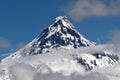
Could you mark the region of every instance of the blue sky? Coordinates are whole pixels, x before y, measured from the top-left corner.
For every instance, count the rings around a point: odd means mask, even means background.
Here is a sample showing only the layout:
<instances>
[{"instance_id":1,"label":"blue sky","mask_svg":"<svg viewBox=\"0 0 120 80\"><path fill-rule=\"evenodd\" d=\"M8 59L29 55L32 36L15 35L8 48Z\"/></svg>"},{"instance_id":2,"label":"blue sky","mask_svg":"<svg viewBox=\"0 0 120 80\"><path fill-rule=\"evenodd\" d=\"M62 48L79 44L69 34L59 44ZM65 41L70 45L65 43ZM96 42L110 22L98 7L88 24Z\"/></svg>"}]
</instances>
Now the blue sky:
<instances>
[{"instance_id":1,"label":"blue sky","mask_svg":"<svg viewBox=\"0 0 120 80\"><path fill-rule=\"evenodd\" d=\"M55 17L62 15L66 15L73 24L78 31L84 36L90 40L99 43L107 43L109 40L109 34L114 30L119 30L120 28L120 1L118 0L73 0L0 0L0 54L8 53L11 52L15 51L26 44L33 40L36 36L40 34L42 30L46 28L51 22Z\"/></svg>"}]
</instances>

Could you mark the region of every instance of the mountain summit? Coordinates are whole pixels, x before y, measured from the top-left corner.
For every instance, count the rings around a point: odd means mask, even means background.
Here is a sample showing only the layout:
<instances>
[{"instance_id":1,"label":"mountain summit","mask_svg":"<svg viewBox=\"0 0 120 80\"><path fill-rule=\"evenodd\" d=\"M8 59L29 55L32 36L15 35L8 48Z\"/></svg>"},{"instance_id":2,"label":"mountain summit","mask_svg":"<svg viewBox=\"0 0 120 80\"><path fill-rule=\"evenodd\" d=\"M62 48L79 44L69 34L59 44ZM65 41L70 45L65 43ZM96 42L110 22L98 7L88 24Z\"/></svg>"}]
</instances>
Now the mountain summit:
<instances>
[{"instance_id":1,"label":"mountain summit","mask_svg":"<svg viewBox=\"0 0 120 80\"><path fill-rule=\"evenodd\" d=\"M60 16L56 18L55 19L38 37L37 36L34 40L24 47L16 52L11 54L11 55L1 60L0 67L0 80L29 80L34 79L35 80L42 79L47 80L52 78L53 77L48 78L48 74L53 75L53 73L55 73L70 76L77 73L78 74L84 74L91 70L96 72L95 73L95 74L99 71L103 70L102 73L106 69L102 67L106 67L107 71L109 71L115 67L113 66L112 68L108 69L110 66L117 64L117 66L120 61L119 58L117 55L113 54L114 52L111 47L113 46L111 45L96 45L85 38L80 34L68 20L67 17L63 16ZM25 78L21 76L25 75L26 76L26 73L27 73L31 72L32 73L28 74L28 78L22 79ZM117 67L116 71L120 69L119 68L120 66ZM45 74L47 74L47 76L41 77ZM115 77L120 73L118 73L113 77ZM38 79L35 77L40 76ZM106 49L108 47L111 49ZM117 76L118 80L119 80L119 77ZM85 47L85 46L89 46L90 47ZM47 53L48 54L43 54L43 53ZM53 79L57 79L56 77ZM97 71L95 71L95 70L97 69ZM88 74L88 73L86 74L87 76ZM111 76L111 75L112 74L108 75ZM104 69L99 69L102 68ZM69 77L68 80L70 79Z\"/></svg>"},{"instance_id":2,"label":"mountain summit","mask_svg":"<svg viewBox=\"0 0 120 80\"><path fill-rule=\"evenodd\" d=\"M69 49L81 47L88 46L92 46L96 45L92 42L91 42L82 36L74 27L68 20L66 16L60 16L56 18L55 18L51 24L44 30L43 31L43 32L30 43L25 47L22 53L27 54L39 54L48 52L54 49L61 49L59 48Z\"/></svg>"}]
</instances>

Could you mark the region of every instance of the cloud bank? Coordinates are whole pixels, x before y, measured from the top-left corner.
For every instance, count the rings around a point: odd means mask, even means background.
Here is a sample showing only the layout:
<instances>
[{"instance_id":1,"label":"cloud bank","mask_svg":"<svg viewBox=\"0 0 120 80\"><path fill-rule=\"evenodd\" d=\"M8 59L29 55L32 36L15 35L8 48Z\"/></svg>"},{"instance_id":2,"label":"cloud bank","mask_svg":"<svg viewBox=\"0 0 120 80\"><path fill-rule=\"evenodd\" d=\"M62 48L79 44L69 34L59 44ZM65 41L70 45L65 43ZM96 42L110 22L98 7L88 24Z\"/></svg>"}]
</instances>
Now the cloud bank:
<instances>
[{"instance_id":1,"label":"cloud bank","mask_svg":"<svg viewBox=\"0 0 120 80\"><path fill-rule=\"evenodd\" d=\"M71 17L71 18L75 20L79 20L90 17L95 16L101 17L102 16L116 16L120 15L120 0L75 0L75 1L68 3L68 5L65 10L66 14Z\"/></svg>"},{"instance_id":2,"label":"cloud bank","mask_svg":"<svg viewBox=\"0 0 120 80\"><path fill-rule=\"evenodd\" d=\"M13 80L107 80L109 79L105 76L99 73L93 73L85 75L84 76L76 73L72 74L68 76L66 76L61 73L55 73L51 71L48 73L44 73L46 74L38 72L38 70L37 70L31 66L23 63L17 63L15 64L10 67L9 68L9 73L11 74L10 79Z\"/></svg>"}]
</instances>

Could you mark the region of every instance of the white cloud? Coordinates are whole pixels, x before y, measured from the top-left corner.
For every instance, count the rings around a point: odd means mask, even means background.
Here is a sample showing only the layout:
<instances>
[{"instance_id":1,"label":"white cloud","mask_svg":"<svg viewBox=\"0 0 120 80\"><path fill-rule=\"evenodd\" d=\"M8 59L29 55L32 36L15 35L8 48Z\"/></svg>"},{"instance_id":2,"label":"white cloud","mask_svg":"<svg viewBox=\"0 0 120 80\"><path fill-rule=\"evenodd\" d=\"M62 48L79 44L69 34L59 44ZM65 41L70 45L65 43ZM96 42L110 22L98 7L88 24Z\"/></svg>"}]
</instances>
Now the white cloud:
<instances>
[{"instance_id":1,"label":"white cloud","mask_svg":"<svg viewBox=\"0 0 120 80\"><path fill-rule=\"evenodd\" d=\"M13 64L10 68L9 66L9 72L11 75L10 79L11 77L11 80L33 80L34 76L35 73L34 68L33 68L30 66L23 63L15 63L17 64Z\"/></svg>"},{"instance_id":2,"label":"white cloud","mask_svg":"<svg viewBox=\"0 0 120 80\"><path fill-rule=\"evenodd\" d=\"M69 3L66 9L65 10L65 11L67 14L68 15L73 19L75 20L79 20L90 17L95 16L115 16L120 15L120 0L76 0L74 1Z\"/></svg>"},{"instance_id":3,"label":"white cloud","mask_svg":"<svg viewBox=\"0 0 120 80\"><path fill-rule=\"evenodd\" d=\"M13 48L12 46L11 52L14 52L22 48L26 45L24 42L18 42Z\"/></svg>"},{"instance_id":4,"label":"white cloud","mask_svg":"<svg viewBox=\"0 0 120 80\"><path fill-rule=\"evenodd\" d=\"M2 37L0 37L0 47L5 48L9 48L11 45L10 41Z\"/></svg>"},{"instance_id":5,"label":"white cloud","mask_svg":"<svg viewBox=\"0 0 120 80\"><path fill-rule=\"evenodd\" d=\"M113 47L110 49L113 50L116 55L119 55L120 58L120 30L114 30L111 32L110 39L110 43L113 44Z\"/></svg>"},{"instance_id":6,"label":"white cloud","mask_svg":"<svg viewBox=\"0 0 120 80\"><path fill-rule=\"evenodd\" d=\"M38 70L37 70L31 66L23 63L17 63L9 67L9 74L11 74L10 79L11 80L107 80L109 79L105 76L99 73L92 73L85 75L84 76L76 73L74 73L68 76L66 76L61 73L55 73L51 71L48 73L44 73L46 74L38 72Z\"/></svg>"},{"instance_id":7,"label":"white cloud","mask_svg":"<svg viewBox=\"0 0 120 80\"><path fill-rule=\"evenodd\" d=\"M20 42L18 43L16 49L17 47L17 50L24 47L26 44L24 42Z\"/></svg>"}]
</instances>

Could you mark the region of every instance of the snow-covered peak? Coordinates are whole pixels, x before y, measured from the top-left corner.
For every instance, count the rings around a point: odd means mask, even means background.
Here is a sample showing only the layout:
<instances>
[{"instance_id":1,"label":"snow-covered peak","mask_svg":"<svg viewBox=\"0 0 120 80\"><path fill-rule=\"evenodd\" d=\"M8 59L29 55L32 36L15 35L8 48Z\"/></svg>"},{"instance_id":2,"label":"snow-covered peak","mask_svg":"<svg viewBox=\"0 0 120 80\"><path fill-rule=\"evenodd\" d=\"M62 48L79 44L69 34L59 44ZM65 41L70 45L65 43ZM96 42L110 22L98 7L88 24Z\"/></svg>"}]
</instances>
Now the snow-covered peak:
<instances>
[{"instance_id":1,"label":"snow-covered peak","mask_svg":"<svg viewBox=\"0 0 120 80\"><path fill-rule=\"evenodd\" d=\"M54 19L52 24L51 25L51 26L57 23L63 25L65 27L69 27L70 28L74 27L68 20L66 16L59 16Z\"/></svg>"},{"instance_id":2,"label":"snow-covered peak","mask_svg":"<svg viewBox=\"0 0 120 80\"><path fill-rule=\"evenodd\" d=\"M68 20L65 16L60 16L56 18L55 19L55 20L37 37L31 42L23 48L20 50L19 50L6 58L0 61L0 80L37 80L41 79L45 80L52 79L50 80L59 79L64 78L67 80L79 80L77 79L85 80L89 80L89 78L83 78L83 74L85 74L85 77L88 76L88 71L98 69L95 73L99 74L100 73L97 72L102 70L102 73L105 69L103 67L107 67L106 69L109 68L109 76L111 76L111 75L118 78L118 80L120 79L119 73L116 73L116 71L119 71L120 64L117 68L115 72L111 74L110 71L115 69L114 68L116 67L110 68L109 67L120 62L119 58L117 55L111 54L115 52L111 52L112 47L108 50L104 49L109 46L104 46L106 45L93 46L96 45L92 42L91 42L82 36L74 27ZM94 78L92 79L90 75L90 79L99 80L98 79L99 76L96 77L97 79ZM57 79L56 74L61 77ZM76 79L72 78L74 74L75 76L76 74L75 78ZM49 52L49 54L43 54L41 53L46 53ZM103 79L99 78L102 80L106 80L107 79ZM76 76L80 75L80 78ZM53 75L55 76L49 77L49 76ZM63 76L63 77L60 75L60 74L64 75ZM65 50L67 49L72 49L70 50ZM113 80L117 80L115 79L110 79ZM98 68L102 68L101 70ZM109 47L111 47L110 44ZM55 74L55 75L53 74L54 72ZM24 75L25 77L22 76ZM64 77L69 77L67 78Z\"/></svg>"},{"instance_id":3,"label":"snow-covered peak","mask_svg":"<svg viewBox=\"0 0 120 80\"><path fill-rule=\"evenodd\" d=\"M55 18L49 26L44 30L43 31L42 33L31 42L27 45L20 51L18 51L20 54L25 55L33 55L38 54L45 53L58 49L56 50L61 49L70 49L82 47L89 46L94 46L96 45L92 42L83 37L74 27L69 21L66 16L60 16L56 18Z\"/></svg>"},{"instance_id":4,"label":"snow-covered peak","mask_svg":"<svg viewBox=\"0 0 120 80\"><path fill-rule=\"evenodd\" d=\"M65 16L59 16L55 18L55 21L64 20L62 19L67 19L67 17Z\"/></svg>"},{"instance_id":5,"label":"snow-covered peak","mask_svg":"<svg viewBox=\"0 0 120 80\"><path fill-rule=\"evenodd\" d=\"M29 50L27 51L33 51L28 53L32 54L30 53L34 54L45 53L53 50L54 49L61 49L59 48L69 49L81 47L86 46L92 46L96 45L92 42L83 37L74 27L69 21L66 16L60 16L56 18L55 18L51 24L36 38L28 45L30 46L25 47Z\"/></svg>"}]
</instances>

